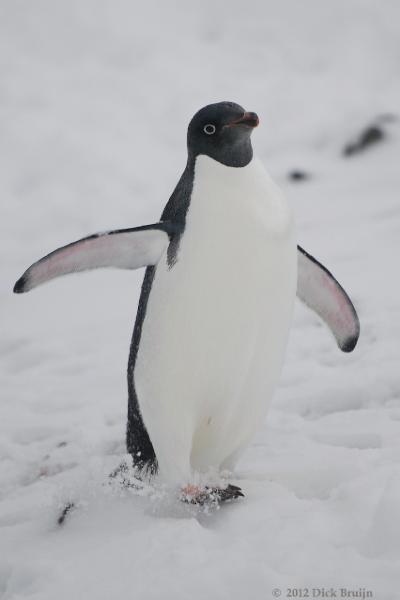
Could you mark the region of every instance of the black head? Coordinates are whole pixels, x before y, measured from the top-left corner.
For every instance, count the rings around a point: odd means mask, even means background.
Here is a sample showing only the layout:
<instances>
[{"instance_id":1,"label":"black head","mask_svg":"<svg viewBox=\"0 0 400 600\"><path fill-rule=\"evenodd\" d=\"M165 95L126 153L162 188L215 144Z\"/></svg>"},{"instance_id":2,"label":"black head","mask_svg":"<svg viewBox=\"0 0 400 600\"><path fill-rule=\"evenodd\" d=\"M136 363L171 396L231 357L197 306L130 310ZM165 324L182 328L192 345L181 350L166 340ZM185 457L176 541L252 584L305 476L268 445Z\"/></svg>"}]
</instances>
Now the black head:
<instances>
[{"instance_id":1,"label":"black head","mask_svg":"<svg viewBox=\"0 0 400 600\"><path fill-rule=\"evenodd\" d=\"M250 136L253 130L259 123L258 117L255 113L247 112L239 105L232 102L221 102L205 106L196 113L189 124L187 137L189 158L194 158L199 155L206 155L225 165L233 167L244 167L251 161L253 154Z\"/></svg>"}]
</instances>

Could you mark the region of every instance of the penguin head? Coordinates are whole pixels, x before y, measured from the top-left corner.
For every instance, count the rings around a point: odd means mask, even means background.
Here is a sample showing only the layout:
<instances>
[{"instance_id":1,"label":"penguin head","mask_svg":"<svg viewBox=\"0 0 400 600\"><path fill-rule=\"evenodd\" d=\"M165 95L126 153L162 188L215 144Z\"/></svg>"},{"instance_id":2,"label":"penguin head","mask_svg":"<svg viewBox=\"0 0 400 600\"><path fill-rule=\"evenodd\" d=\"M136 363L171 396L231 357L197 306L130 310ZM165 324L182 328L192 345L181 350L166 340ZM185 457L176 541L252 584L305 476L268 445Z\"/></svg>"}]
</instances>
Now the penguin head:
<instances>
[{"instance_id":1,"label":"penguin head","mask_svg":"<svg viewBox=\"0 0 400 600\"><path fill-rule=\"evenodd\" d=\"M257 114L252 112L246 112L243 107L232 102L221 102L205 106L196 113L189 124L187 138L189 158L193 159L199 155L206 155L227 166L236 167L244 167L252 160L253 152L251 142L251 134L254 128L258 125L259 121Z\"/></svg>"}]
</instances>

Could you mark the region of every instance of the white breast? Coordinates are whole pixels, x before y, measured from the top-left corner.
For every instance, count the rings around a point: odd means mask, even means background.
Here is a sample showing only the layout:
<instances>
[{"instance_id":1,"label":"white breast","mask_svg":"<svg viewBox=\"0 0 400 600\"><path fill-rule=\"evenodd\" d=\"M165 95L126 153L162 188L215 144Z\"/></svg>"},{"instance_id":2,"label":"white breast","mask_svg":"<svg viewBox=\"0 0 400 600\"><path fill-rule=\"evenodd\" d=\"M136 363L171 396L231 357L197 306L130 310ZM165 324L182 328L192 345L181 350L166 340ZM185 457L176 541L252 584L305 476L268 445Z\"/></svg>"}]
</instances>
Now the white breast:
<instances>
[{"instance_id":1,"label":"white breast","mask_svg":"<svg viewBox=\"0 0 400 600\"><path fill-rule=\"evenodd\" d=\"M181 240L177 264L170 270L165 256L158 264L147 308L134 376L141 412L157 455L161 473L168 479L188 481L191 471L231 466L240 452L248 443L264 419L270 398L279 376L290 323L296 284L296 248L290 211L279 190L256 158L245 168L228 168L204 155L196 159L194 185L184 233Z\"/></svg>"}]
</instances>

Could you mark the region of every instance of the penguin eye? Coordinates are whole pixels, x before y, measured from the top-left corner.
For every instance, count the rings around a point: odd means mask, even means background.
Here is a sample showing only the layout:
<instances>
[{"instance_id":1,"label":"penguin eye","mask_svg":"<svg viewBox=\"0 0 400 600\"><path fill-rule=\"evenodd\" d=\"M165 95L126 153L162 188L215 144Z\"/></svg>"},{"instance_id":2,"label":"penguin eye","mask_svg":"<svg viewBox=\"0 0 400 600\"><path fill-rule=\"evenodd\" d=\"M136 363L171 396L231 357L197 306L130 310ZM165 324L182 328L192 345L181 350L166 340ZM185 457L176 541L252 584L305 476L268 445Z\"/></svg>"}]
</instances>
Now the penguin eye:
<instances>
[{"instance_id":1,"label":"penguin eye","mask_svg":"<svg viewBox=\"0 0 400 600\"><path fill-rule=\"evenodd\" d=\"M207 135L211 135L215 133L216 129L215 125L211 124L206 124L203 129L203 130Z\"/></svg>"}]
</instances>

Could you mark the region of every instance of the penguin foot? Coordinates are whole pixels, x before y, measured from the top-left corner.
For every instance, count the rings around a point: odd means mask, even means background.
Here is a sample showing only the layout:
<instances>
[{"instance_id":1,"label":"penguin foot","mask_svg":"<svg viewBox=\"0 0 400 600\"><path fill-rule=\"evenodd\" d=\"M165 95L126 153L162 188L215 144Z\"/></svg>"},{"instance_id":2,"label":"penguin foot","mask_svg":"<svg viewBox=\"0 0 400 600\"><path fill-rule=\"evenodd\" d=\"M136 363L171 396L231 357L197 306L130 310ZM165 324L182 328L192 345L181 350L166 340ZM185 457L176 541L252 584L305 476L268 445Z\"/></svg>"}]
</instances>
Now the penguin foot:
<instances>
[{"instance_id":1,"label":"penguin foot","mask_svg":"<svg viewBox=\"0 0 400 600\"><path fill-rule=\"evenodd\" d=\"M203 506L207 504L218 504L224 502L233 500L244 496L242 490L237 486L229 484L226 488L210 487L207 486L203 488L193 485L188 485L181 490L180 500L186 503Z\"/></svg>"}]
</instances>

